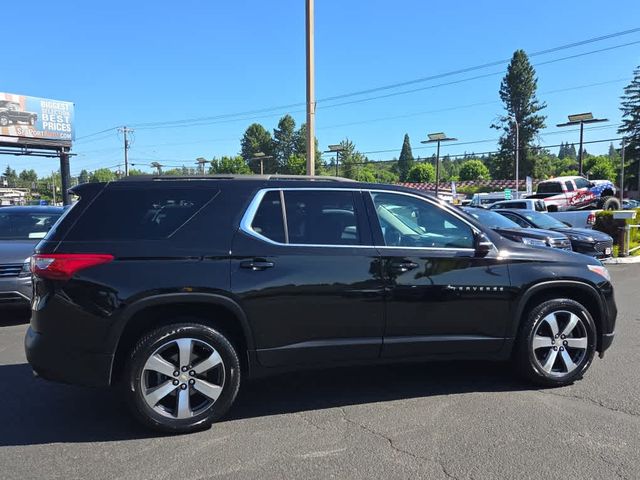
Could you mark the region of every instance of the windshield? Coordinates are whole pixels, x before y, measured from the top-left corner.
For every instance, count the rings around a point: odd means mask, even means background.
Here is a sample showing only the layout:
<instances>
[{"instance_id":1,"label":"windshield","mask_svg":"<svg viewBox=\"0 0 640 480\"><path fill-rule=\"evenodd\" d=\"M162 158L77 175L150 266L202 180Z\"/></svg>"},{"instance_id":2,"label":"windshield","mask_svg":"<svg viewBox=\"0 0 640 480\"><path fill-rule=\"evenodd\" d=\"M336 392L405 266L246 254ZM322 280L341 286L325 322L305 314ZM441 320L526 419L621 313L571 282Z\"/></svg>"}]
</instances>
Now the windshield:
<instances>
[{"instance_id":1,"label":"windshield","mask_svg":"<svg viewBox=\"0 0 640 480\"><path fill-rule=\"evenodd\" d=\"M482 224L490 228L521 228L518 224L507 218L495 212L483 209L465 208L464 211L478 220Z\"/></svg>"},{"instance_id":2,"label":"windshield","mask_svg":"<svg viewBox=\"0 0 640 480\"><path fill-rule=\"evenodd\" d=\"M62 214L58 212L47 213L31 212L17 212L13 211L2 212L0 209L0 240L19 240L42 239Z\"/></svg>"},{"instance_id":3,"label":"windshield","mask_svg":"<svg viewBox=\"0 0 640 480\"><path fill-rule=\"evenodd\" d=\"M566 228L566 225L554 218L544 213L530 211L522 212L518 212L537 227L536 228L548 229L561 228Z\"/></svg>"}]
</instances>

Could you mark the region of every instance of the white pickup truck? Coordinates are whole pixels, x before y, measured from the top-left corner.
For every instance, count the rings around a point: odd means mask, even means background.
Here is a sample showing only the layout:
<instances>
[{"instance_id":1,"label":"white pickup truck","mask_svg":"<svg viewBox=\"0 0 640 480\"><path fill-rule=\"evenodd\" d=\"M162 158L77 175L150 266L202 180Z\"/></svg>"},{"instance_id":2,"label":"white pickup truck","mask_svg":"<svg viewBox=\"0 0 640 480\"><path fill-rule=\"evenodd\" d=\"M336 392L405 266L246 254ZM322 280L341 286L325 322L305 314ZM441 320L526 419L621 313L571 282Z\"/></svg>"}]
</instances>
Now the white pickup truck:
<instances>
[{"instance_id":1,"label":"white pickup truck","mask_svg":"<svg viewBox=\"0 0 640 480\"><path fill-rule=\"evenodd\" d=\"M535 194L528 197L534 199L543 199L549 212L557 211L602 209L607 210L620 210L620 201L615 197L616 187L609 180L595 180L591 181L581 176L565 176L546 180L539 183Z\"/></svg>"},{"instance_id":2,"label":"white pickup truck","mask_svg":"<svg viewBox=\"0 0 640 480\"><path fill-rule=\"evenodd\" d=\"M548 211L547 205L543 200L530 198L525 199L500 201L492 204L489 209L517 209L532 210L541 212L545 212L562 222L576 228L592 228L596 220L596 213L601 210L574 210L556 211L552 212Z\"/></svg>"}]
</instances>

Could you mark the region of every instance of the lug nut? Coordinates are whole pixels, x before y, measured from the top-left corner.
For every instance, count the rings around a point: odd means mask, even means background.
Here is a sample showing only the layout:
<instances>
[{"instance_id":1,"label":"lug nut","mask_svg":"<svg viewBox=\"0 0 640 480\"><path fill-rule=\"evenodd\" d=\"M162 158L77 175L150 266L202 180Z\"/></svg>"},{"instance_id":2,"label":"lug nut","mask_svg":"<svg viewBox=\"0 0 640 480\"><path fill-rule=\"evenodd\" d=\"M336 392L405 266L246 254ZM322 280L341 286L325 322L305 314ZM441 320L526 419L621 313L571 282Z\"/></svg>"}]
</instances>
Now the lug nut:
<instances>
[{"instance_id":1,"label":"lug nut","mask_svg":"<svg viewBox=\"0 0 640 480\"><path fill-rule=\"evenodd\" d=\"M567 346L568 345L568 341L565 340L563 343L564 346Z\"/></svg>"},{"instance_id":2,"label":"lug nut","mask_svg":"<svg viewBox=\"0 0 640 480\"><path fill-rule=\"evenodd\" d=\"M175 370L173 374L175 377L179 376L180 372L177 370L176 371Z\"/></svg>"},{"instance_id":3,"label":"lug nut","mask_svg":"<svg viewBox=\"0 0 640 480\"><path fill-rule=\"evenodd\" d=\"M179 381L176 379L173 380L173 385L176 386L179 384Z\"/></svg>"},{"instance_id":4,"label":"lug nut","mask_svg":"<svg viewBox=\"0 0 640 480\"><path fill-rule=\"evenodd\" d=\"M180 387L182 390L186 390L187 388L187 384L184 384L184 382Z\"/></svg>"},{"instance_id":5,"label":"lug nut","mask_svg":"<svg viewBox=\"0 0 640 480\"><path fill-rule=\"evenodd\" d=\"M561 339L565 339L567 337L564 335L565 334L561 335Z\"/></svg>"},{"instance_id":6,"label":"lug nut","mask_svg":"<svg viewBox=\"0 0 640 480\"><path fill-rule=\"evenodd\" d=\"M190 370L189 373L190 376L195 376L195 374L196 374L194 370Z\"/></svg>"},{"instance_id":7,"label":"lug nut","mask_svg":"<svg viewBox=\"0 0 640 480\"><path fill-rule=\"evenodd\" d=\"M188 367L186 366L184 366L180 369L184 372L186 372L188 369Z\"/></svg>"},{"instance_id":8,"label":"lug nut","mask_svg":"<svg viewBox=\"0 0 640 480\"><path fill-rule=\"evenodd\" d=\"M560 351L564 351L564 347L560 347Z\"/></svg>"},{"instance_id":9,"label":"lug nut","mask_svg":"<svg viewBox=\"0 0 640 480\"><path fill-rule=\"evenodd\" d=\"M556 333L555 338L559 338L559 334L557 334Z\"/></svg>"},{"instance_id":10,"label":"lug nut","mask_svg":"<svg viewBox=\"0 0 640 480\"><path fill-rule=\"evenodd\" d=\"M189 382L190 385L194 385L195 383L195 379L190 379Z\"/></svg>"},{"instance_id":11,"label":"lug nut","mask_svg":"<svg viewBox=\"0 0 640 480\"><path fill-rule=\"evenodd\" d=\"M554 351L557 351L558 349L557 345L556 347L555 345L553 348Z\"/></svg>"}]
</instances>

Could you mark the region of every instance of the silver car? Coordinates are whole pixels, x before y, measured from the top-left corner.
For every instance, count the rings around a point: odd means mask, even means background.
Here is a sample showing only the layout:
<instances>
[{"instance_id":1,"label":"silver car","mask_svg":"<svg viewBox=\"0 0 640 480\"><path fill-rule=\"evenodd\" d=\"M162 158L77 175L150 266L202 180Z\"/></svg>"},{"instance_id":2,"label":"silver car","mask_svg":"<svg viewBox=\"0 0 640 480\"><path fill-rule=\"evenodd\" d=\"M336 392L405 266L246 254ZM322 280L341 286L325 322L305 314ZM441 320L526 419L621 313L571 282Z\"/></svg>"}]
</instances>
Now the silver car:
<instances>
[{"instance_id":1,"label":"silver car","mask_svg":"<svg viewBox=\"0 0 640 480\"><path fill-rule=\"evenodd\" d=\"M28 306L32 294L31 277L29 266L29 258L32 254L35 246L46 234L65 210L61 207L31 206L22 206L20 207L0 207L0 307L11 306Z\"/></svg>"}]
</instances>

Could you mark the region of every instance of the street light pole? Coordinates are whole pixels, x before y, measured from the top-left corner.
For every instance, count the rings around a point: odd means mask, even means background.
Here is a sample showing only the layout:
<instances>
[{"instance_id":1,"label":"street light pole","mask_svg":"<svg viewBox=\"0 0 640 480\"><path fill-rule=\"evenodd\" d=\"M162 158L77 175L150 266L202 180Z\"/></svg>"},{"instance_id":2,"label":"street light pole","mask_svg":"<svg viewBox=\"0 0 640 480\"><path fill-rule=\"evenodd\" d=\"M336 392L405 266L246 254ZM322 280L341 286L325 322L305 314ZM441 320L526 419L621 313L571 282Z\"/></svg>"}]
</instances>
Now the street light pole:
<instances>
[{"instance_id":1,"label":"street light pole","mask_svg":"<svg viewBox=\"0 0 640 480\"><path fill-rule=\"evenodd\" d=\"M518 199L519 183L519 154L520 150L519 139L519 124L515 116L511 116L510 118L515 125L515 149L514 147L515 153L515 193L514 198Z\"/></svg>"},{"instance_id":2,"label":"street light pole","mask_svg":"<svg viewBox=\"0 0 640 480\"><path fill-rule=\"evenodd\" d=\"M592 112L585 112L587 113L575 114L568 116L569 122L558 124L557 123L557 127L563 127L579 125L580 127L580 140L579 144L578 167L579 175L583 176L583 132L585 123L592 123L607 122L609 119L601 118L603 119L594 118Z\"/></svg>"},{"instance_id":3,"label":"street light pole","mask_svg":"<svg viewBox=\"0 0 640 480\"><path fill-rule=\"evenodd\" d=\"M339 175L339 154L344 151L344 149L341 144L336 144L332 145L329 145L329 150L324 152L325 153L336 153L335 174L336 177L340 176Z\"/></svg>"},{"instance_id":4,"label":"street light pole","mask_svg":"<svg viewBox=\"0 0 640 480\"><path fill-rule=\"evenodd\" d=\"M620 189L620 204L622 209L624 197L624 175L625 163L624 165L625 159L625 137L622 137L621 146L621 166Z\"/></svg>"},{"instance_id":5,"label":"street light pole","mask_svg":"<svg viewBox=\"0 0 640 480\"><path fill-rule=\"evenodd\" d=\"M315 175L315 73L314 44L314 0L306 0L306 128L307 168L307 175Z\"/></svg>"},{"instance_id":6,"label":"street light pole","mask_svg":"<svg viewBox=\"0 0 640 480\"><path fill-rule=\"evenodd\" d=\"M429 140L421 141L422 144L437 143L436 158L436 174L435 193L435 197L438 198L439 191L440 171L440 143L443 141L457 141L457 138L448 137L442 132L434 133L428 135Z\"/></svg>"}]
</instances>

